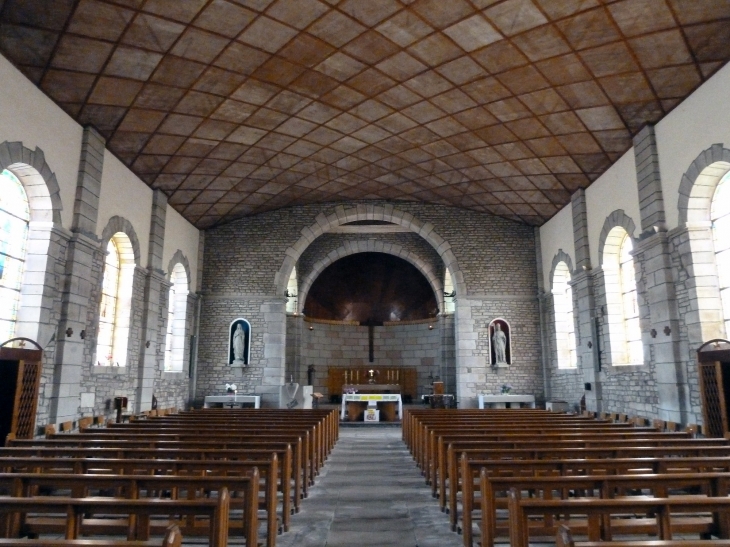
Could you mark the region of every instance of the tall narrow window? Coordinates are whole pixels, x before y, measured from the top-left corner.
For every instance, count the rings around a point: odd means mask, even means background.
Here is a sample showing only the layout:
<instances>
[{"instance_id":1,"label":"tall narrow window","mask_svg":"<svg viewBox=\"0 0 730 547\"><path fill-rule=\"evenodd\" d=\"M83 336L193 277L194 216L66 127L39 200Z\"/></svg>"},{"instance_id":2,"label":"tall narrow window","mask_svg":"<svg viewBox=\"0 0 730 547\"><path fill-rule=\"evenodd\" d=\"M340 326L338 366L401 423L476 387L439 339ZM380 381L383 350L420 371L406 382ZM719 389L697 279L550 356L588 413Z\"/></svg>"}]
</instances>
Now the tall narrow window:
<instances>
[{"instance_id":1,"label":"tall narrow window","mask_svg":"<svg viewBox=\"0 0 730 547\"><path fill-rule=\"evenodd\" d=\"M444 287L444 313L449 314L453 314L455 310L455 301L456 295L452 277L449 268L445 268Z\"/></svg>"},{"instance_id":2,"label":"tall narrow window","mask_svg":"<svg viewBox=\"0 0 730 547\"><path fill-rule=\"evenodd\" d=\"M185 341L186 337L188 284L187 275L184 267L180 262L174 266L170 279L172 284L169 291L165 360L164 369L171 372L179 372L183 370L185 357Z\"/></svg>"},{"instance_id":3,"label":"tall narrow window","mask_svg":"<svg viewBox=\"0 0 730 547\"><path fill-rule=\"evenodd\" d=\"M102 295L99 316L99 325L97 338L96 359L96 364L103 366L125 366L130 324L134 266L134 256L130 240L127 235L122 232L117 232L110 240L107 246L107 255L104 263L102 287Z\"/></svg>"},{"instance_id":4,"label":"tall narrow window","mask_svg":"<svg viewBox=\"0 0 730 547\"><path fill-rule=\"evenodd\" d=\"M711 218L712 224L720 291L726 336L730 336L730 205L730 171L720 179L713 196L711 207Z\"/></svg>"},{"instance_id":5,"label":"tall narrow window","mask_svg":"<svg viewBox=\"0 0 730 547\"><path fill-rule=\"evenodd\" d=\"M566 263L561 261L556 266L553 276L553 286L552 290L554 307L556 340L558 363L558 368L575 368L577 364L577 359L572 292L570 284L571 277L569 269Z\"/></svg>"},{"instance_id":6,"label":"tall narrow window","mask_svg":"<svg viewBox=\"0 0 730 547\"><path fill-rule=\"evenodd\" d=\"M287 297L286 312L289 313L296 314L298 310L298 291L297 274L296 267L293 267L288 283L286 293Z\"/></svg>"},{"instance_id":7,"label":"tall narrow window","mask_svg":"<svg viewBox=\"0 0 730 547\"><path fill-rule=\"evenodd\" d=\"M644 359L640 325L634 262L631 253L633 249L631 238L626 234L620 246L619 257L619 272L623 310L623 321L629 364L642 364Z\"/></svg>"},{"instance_id":8,"label":"tall narrow window","mask_svg":"<svg viewBox=\"0 0 730 547\"><path fill-rule=\"evenodd\" d=\"M21 182L9 170L3 170L0 174L0 344L14 336L20 297L20 289L25 262L28 231L30 214L27 196Z\"/></svg>"}]
</instances>

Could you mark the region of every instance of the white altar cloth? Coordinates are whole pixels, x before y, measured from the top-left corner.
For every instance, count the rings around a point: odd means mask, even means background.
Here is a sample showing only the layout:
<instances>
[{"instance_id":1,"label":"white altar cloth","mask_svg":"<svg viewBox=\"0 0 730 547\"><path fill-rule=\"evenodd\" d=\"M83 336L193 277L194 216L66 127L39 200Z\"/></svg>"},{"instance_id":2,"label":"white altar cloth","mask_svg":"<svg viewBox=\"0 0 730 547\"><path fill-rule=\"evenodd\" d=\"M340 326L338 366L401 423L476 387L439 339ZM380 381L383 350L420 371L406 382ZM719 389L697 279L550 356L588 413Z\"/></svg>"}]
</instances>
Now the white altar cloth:
<instances>
[{"instance_id":1,"label":"white altar cloth","mask_svg":"<svg viewBox=\"0 0 730 547\"><path fill-rule=\"evenodd\" d=\"M400 394L363 394L357 393L355 394L343 394L341 406L341 420L345 420L346 408L346 402L350 401L365 402L398 402L398 420L402 419L403 414L402 403L402 399Z\"/></svg>"},{"instance_id":2,"label":"white altar cloth","mask_svg":"<svg viewBox=\"0 0 730 547\"><path fill-rule=\"evenodd\" d=\"M486 405L490 405L486 408L507 408L507 403L526 403L531 408L535 408L535 395L516 395L506 394L494 395L478 394L478 409L484 409Z\"/></svg>"},{"instance_id":3,"label":"white altar cloth","mask_svg":"<svg viewBox=\"0 0 730 547\"><path fill-rule=\"evenodd\" d=\"M243 406L243 403L254 403L254 408L260 408L260 396L256 395L242 395L236 394L234 395L210 396L206 396L204 400L204 408L211 408L213 404L223 404L224 407L232 405L235 406Z\"/></svg>"}]
</instances>

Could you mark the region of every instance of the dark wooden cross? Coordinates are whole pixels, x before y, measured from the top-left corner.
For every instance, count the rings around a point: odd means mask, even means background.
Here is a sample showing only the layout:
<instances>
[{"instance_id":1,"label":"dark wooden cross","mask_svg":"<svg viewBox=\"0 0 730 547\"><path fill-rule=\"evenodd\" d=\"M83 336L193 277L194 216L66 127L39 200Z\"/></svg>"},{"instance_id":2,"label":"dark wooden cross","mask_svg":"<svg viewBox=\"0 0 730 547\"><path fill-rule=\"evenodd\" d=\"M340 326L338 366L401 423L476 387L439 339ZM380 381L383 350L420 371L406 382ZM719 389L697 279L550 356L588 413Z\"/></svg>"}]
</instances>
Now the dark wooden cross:
<instances>
[{"instance_id":1,"label":"dark wooden cross","mask_svg":"<svg viewBox=\"0 0 730 547\"><path fill-rule=\"evenodd\" d=\"M362 325L366 325L368 328L369 355L369 361L370 363L374 362L374 327L380 324L371 318L368 318L368 320L362 323Z\"/></svg>"}]
</instances>

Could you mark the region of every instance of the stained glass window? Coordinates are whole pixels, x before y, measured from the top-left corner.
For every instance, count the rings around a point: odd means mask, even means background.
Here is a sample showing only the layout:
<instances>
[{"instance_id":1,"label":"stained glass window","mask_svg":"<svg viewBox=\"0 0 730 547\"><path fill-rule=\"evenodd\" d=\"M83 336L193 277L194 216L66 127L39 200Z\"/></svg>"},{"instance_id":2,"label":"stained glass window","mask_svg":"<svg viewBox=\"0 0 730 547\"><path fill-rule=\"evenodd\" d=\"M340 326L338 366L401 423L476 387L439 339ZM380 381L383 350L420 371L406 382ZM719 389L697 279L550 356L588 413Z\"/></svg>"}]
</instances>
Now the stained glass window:
<instances>
[{"instance_id":1,"label":"stained glass window","mask_svg":"<svg viewBox=\"0 0 730 547\"><path fill-rule=\"evenodd\" d=\"M114 364L114 331L116 319L120 274L120 257L116 242L112 237L107 246L107 255L104 266L101 302L99 320L99 328L97 340L97 365L110 366Z\"/></svg>"},{"instance_id":2,"label":"stained glass window","mask_svg":"<svg viewBox=\"0 0 730 547\"><path fill-rule=\"evenodd\" d=\"M169 292L168 310L164 370L174 372L182 371L184 367L185 353L186 323L188 287L187 274L184 267L180 262L174 266L171 276L171 286Z\"/></svg>"},{"instance_id":3,"label":"stained glass window","mask_svg":"<svg viewBox=\"0 0 730 547\"><path fill-rule=\"evenodd\" d=\"M730 335L730 205L730 172L722 177L715 190L711 207L711 217L713 232L715 252L723 314L725 325L726 337Z\"/></svg>"},{"instance_id":4,"label":"stained glass window","mask_svg":"<svg viewBox=\"0 0 730 547\"><path fill-rule=\"evenodd\" d=\"M553 276L553 297L558 364L558 368L575 368L577 364L577 358L572 293L570 272L566 263L561 261L556 266Z\"/></svg>"},{"instance_id":5,"label":"stained glass window","mask_svg":"<svg viewBox=\"0 0 730 547\"><path fill-rule=\"evenodd\" d=\"M20 290L25 263L27 239L30 214L27 196L21 182L9 170L3 170L0 174L0 343L13 337L14 333L20 299Z\"/></svg>"},{"instance_id":6,"label":"stained glass window","mask_svg":"<svg viewBox=\"0 0 730 547\"><path fill-rule=\"evenodd\" d=\"M624 320L625 336L627 351L628 364L642 364L644 360L643 347L640 325L634 262L632 254L633 244L627 232L620 245L619 256L619 273Z\"/></svg>"},{"instance_id":7,"label":"stained glass window","mask_svg":"<svg viewBox=\"0 0 730 547\"><path fill-rule=\"evenodd\" d=\"M451 274L449 269L447 267L445 271L444 286L444 313L450 314L454 313L455 309L455 291Z\"/></svg>"},{"instance_id":8,"label":"stained glass window","mask_svg":"<svg viewBox=\"0 0 730 547\"><path fill-rule=\"evenodd\" d=\"M288 283L287 288L287 297L286 312L294 314L298 312L298 292L297 275L296 266L292 270Z\"/></svg>"}]
</instances>

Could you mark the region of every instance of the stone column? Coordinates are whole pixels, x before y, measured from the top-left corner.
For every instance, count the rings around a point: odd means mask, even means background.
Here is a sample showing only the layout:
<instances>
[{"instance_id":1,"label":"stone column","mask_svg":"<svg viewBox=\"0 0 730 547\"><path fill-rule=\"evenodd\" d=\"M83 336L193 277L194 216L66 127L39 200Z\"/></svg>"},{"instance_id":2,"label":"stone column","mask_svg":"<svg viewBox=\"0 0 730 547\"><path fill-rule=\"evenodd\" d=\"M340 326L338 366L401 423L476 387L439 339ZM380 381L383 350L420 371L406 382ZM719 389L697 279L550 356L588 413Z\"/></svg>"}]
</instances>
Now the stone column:
<instances>
[{"instance_id":1,"label":"stone column","mask_svg":"<svg viewBox=\"0 0 730 547\"><path fill-rule=\"evenodd\" d=\"M478 306L481 302L471 301L465 296L461 296L456 299L455 316L455 357L457 373L456 377L457 385L456 395L458 400L459 408L473 408L477 406L476 395L477 384L484 384L486 380L486 369L488 365L485 359L477 354L477 341L478 335L476 322L472 313L472 305Z\"/></svg>"},{"instance_id":2,"label":"stone column","mask_svg":"<svg viewBox=\"0 0 730 547\"><path fill-rule=\"evenodd\" d=\"M71 237L67 249L67 256L61 300L61 316L56 335L57 341L50 415L50 422L60 422L77 418L80 401L80 383L82 366L92 366L84 352L84 342L83 335L89 327L86 322L91 290L91 272L95 254L100 252L98 239L95 235L105 147L104 139L92 127L86 127L83 136Z\"/></svg>"},{"instance_id":3,"label":"stone column","mask_svg":"<svg viewBox=\"0 0 730 547\"><path fill-rule=\"evenodd\" d=\"M552 392L549 369L549 362L550 357L548 339L548 325L551 324L546 319L546 298L542 257L540 231L537 226L534 230L536 257L537 289L538 308L540 329L540 341L541 359L545 400L550 401Z\"/></svg>"},{"instance_id":4,"label":"stone column","mask_svg":"<svg viewBox=\"0 0 730 547\"><path fill-rule=\"evenodd\" d=\"M167 309L161 310L163 286L169 287L162 266L167 200L166 196L159 190L155 190L153 194L151 217L147 272L145 277L144 298L142 317L142 329L137 380L136 413L151 408L157 362L158 345L164 344L164 333L160 333L160 313L166 313Z\"/></svg>"},{"instance_id":5,"label":"stone column","mask_svg":"<svg viewBox=\"0 0 730 547\"><path fill-rule=\"evenodd\" d=\"M648 124L634 138L634 148L640 206L642 233L639 244L633 252L637 265L637 291L640 304L648 305L650 324L642 326L645 349L652 345L658 396L659 418L686 424L689 405L686 370L681 359L679 316L676 297L676 291L667 234L658 155L654 127ZM653 339L648 333L651 329L657 333ZM645 351L646 360L650 352Z\"/></svg>"},{"instance_id":6,"label":"stone column","mask_svg":"<svg viewBox=\"0 0 730 547\"><path fill-rule=\"evenodd\" d=\"M571 284L573 296L576 327L576 351L578 358L578 366L581 370L585 384L590 384L590 390L585 390L586 410L602 412L602 392L596 357L594 349L594 327L595 303L591 270L589 239L587 225L587 209L585 191L581 188L572 195L571 200L573 219L574 241L576 257L576 270L572 274Z\"/></svg>"}]
</instances>

